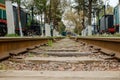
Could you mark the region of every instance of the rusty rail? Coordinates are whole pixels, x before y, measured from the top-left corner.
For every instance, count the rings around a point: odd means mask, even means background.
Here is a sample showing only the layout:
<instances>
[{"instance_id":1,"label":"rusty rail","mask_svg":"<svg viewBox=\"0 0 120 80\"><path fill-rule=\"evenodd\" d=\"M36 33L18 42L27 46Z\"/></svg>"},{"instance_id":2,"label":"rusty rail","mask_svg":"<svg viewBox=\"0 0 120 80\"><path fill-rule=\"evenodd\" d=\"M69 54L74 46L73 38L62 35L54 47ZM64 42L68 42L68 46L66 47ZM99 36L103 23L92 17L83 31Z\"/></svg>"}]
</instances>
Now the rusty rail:
<instances>
[{"instance_id":1,"label":"rusty rail","mask_svg":"<svg viewBox=\"0 0 120 80\"><path fill-rule=\"evenodd\" d=\"M48 40L52 40L55 38L34 38L28 37L26 38L0 38L0 60L10 56L10 54L17 54L21 52L21 51L24 52L28 49L26 48L36 47L41 45L44 44L48 43ZM55 39L62 39L62 37L57 37L59 38L56 37Z\"/></svg>"},{"instance_id":2,"label":"rusty rail","mask_svg":"<svg viewBox=\"0 0 120 80\"><path fill-rule=\"evenodd\" d=\"M79 41L82 41L88 43L88 44L97 46L106 50L110 51L110 52L115 54L115 57L120 58L120 38L93 38L89 37L91 38L85 37L81 37L77 38L73 38ZM109 53L109 52L108 51L108 53Z\"/></svg>"}]
</instances>

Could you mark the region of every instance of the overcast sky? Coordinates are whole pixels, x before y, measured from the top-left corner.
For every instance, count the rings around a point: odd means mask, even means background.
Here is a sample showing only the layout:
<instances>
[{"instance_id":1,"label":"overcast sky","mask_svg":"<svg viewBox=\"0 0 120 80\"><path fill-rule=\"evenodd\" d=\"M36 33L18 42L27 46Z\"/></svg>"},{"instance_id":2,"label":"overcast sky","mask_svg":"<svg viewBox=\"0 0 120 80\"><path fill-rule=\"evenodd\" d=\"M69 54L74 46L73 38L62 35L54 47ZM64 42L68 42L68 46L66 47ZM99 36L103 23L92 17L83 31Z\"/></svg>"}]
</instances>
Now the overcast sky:
<instances>
[{"instance_id":1,"label":"overcast sky","mask_svg":"<svg viewBox=\"0 0 120 80\"><path fill-rule=\"evenodd\" d=\"M119 0L108 0L110 1L109 4L114 7L117 5ZM102 0L105 2L107 0Z\"/></svg>"}]
</instances>

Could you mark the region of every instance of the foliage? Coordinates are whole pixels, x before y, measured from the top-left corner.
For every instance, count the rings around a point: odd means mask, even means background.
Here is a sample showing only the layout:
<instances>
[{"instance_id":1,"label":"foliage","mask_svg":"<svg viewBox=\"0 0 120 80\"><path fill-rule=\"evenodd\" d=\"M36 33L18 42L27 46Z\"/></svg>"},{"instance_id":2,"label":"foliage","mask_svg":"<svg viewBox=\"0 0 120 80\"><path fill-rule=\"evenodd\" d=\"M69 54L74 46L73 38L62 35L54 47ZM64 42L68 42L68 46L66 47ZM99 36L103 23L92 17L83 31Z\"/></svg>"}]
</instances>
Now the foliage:
<instances>
[{"instance_id":1,"label":"foliage","mask_svg":"<svg viewBox=\"0 0 120 80\"><path fill-rule=\"evenodd\" d=\"M75 2L77 5L72 7L75 9L76 9L76 10L79 14L80 10L83 11L84 15L84 16L88 17L88 21L90 26L91 24L91 16L93 11L92 12L92 8L94 10L98 10L103 4L103 1L101 0L75 0Z\"/></svg>"},{"instance_id":2,"label":"foliage","mask_svg":"<svg viewBox=\"0 0 120 80\"><path fill-rule=\"evenodd\" d=\"M62 16L65 11L68 4L69 4L68 1L69 0L24 0L26 1L22 0L13 0L13 1L18 3L20 6L22 3L22 7L23 5L30 14L33 7L33 16L36 15L40 15L41 19L42 20L40 20L42 24L43 22L42 23L43 19L43 14L44 16L44 24L47 23L51 24L49 23L53 22L53 28L57 30L57 31L61 30L62 26L61 28L61 25L58 24L61 23ZM30 21L27 25L29 26L30 25Z\"/></svg>"},{"instance_id":3,"label":"foliage","mask_svg":"<svg viewBox=\"0 0 120 80\"><path fill-rule=\"evenodd\" d=\"M65 17L64 17L64 20L67 20L70 21L75 26L75 31L77 34L80 34L81 31L82 29L83 28L82 23L81 23L83 18L83 12L82 11L81 12L79 12L79 14L75 13L72 11L71 10L67 11L67 13L65 13ZM81 14L79 15L79 14Z\"/></svg>"},{"instance_id":4,"label":"foliage","mask_svg":"<svg viewBox=\"0 0 120 80\"><path fill-rule=\"evenodd\" d=\"M42 23L42 16L44 12L45 16L46 18L46 10L47 6L46 3L47 5L47 0L34 0L34 5L36 8L37 12L36 13L40 15L41 15L41 25ZM45 19L44 17L44 21L47 21Z\"/></svg>"},{"instance_id":5,"label":"foliage","mask_svg":"<svg viewBox=\"0 0 120 80\"><path fill-rule=\"evenodd\" d=\"M61 33L65 31L65 26L62 21L58 23L58 26L59 30L58 30L60 34L63 34Z\"/></svg>"},{"instance_id":6,"label":"foliage","mask_svg":"<svg viewBox=\"0 0 120 80\"><path fill-rule=\"evenodd\" d=\"M87 26L85 25L91 25L91 20L93 13L96 13L98 16L97 12L98 14L98 10L99 12L100 10L103 6L103 1L101 0L74 0L75 4L74 2L75 5L72 5L72 8L75 10L74 13L72 13L71 17L70 15L71 19L69 17L70 22L71 20L73 24L74 22L75 27L74 31L78 34L80 34L82 30L83 29ZM74 14L74 18L72 18L73 16ZM85 23L88 22L88 24Z\"/></svg>"},{"instance_id":7,"label":"foliage","mask_svg":"<svg viewBox=\"0 0 120 80\"><path fill-rule=\"evenodd\" d=\"M106 8L106 14L113 14L113 7L111 6L107 7ZM104 11L102 10L100 14L100 17L104 15Z\"/></svg>"},{"instance_id":8,"label":"foliage","mask_svg":"<svg viewBox=\"0 0 120 80\"><path fill-rule=\"evenodd\" d=\"M11 1L18 3L16 4L21 4L21 1L23 0L13 0Z\"/></svg>"},{"instance_id":9,"label":"foliage","mask_svg":"<svg viewBox=\"0 0 120 80\"><path fill-rule=\"evenodd\" d=\"M29 27L31 26L32 18L29 16L28 15L27 22L26 26Z\"/></svg>"},{"instance_id":10,"label":"foliage","mask_svg":"<svg viewBox=\"0 0 120 80\"><path fill-rule=\"evenodd\" d=\"M65 11L65 7L69 4L67 4L67 0L50 0L49 4L46 6L48 7L47 10L48 12L47 13L48 23L53 22L54 29L55 29L60 32L62 31L59 31L60 29L59 23L61 23L62 16Z\"/></svg>"}]
</instances>

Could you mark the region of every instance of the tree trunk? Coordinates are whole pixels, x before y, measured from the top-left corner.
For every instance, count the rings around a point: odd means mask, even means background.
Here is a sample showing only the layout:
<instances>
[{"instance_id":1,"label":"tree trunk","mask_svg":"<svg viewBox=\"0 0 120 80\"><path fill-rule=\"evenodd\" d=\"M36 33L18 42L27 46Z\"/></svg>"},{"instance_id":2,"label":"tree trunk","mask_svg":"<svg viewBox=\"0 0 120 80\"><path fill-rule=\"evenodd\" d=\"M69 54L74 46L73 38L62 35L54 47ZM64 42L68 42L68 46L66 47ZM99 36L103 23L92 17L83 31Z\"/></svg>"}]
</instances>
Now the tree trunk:
<instances>
[{"instance_id":1,"label":"tree trunk","mask_svg":"<svg viewBox=\"0 0 120 80\"><path fill-rule=\"evenodd\" d=\"M83 30L85 27L85 0L83 3L83 25L82 23L83 26Z\"/></svg>"},{"instance_id":2,"label":"tree trunk","mask_svg":"<svg viewBox=\"0 0 120 80\"><path fill-rule=\"evenodd\" d=\"M44 15L44 21L43 32L43 36L45 36L45 24L47 21L47 12L45 8Z\"/></svg>"},{"instance_id":3,"label":"tree trunk","mask_svg":"<svg viewBox=\"0 0 120 80\"><path fill-rule=\"evenodd\" d=\"M91 25L91 19L92 7L92 0L89 0L89 6L88 4L89 9L89 13L88 17L89 19L88 20L88 24Z\"/></svg>"},{"instance_id":4,"label":"tree trunk","mask_svg":"<svg viewBox=\"0 0 120 80\"><path fill-rule=\"evenodd\" d=\"M100 10L98 10L97 15L98 16L97 23L98 21L97 26L97 32L99 32L100 28L100 21L99 23L100 15L99 14Z\"/></svg>"},{"instance_id":5,"label":"tree trunk","mask_svg":"<svg viewBox=\"0 0 120 80\"><path fill-rule=\"evenodd\" d=\"M50 24L51 20L51 15L52 17L51 10L52 0L50 0L50 4L49 11L49 19L48 23Z\"/></svg>"},{"instance_id":6,"label":"tree trunk","mask_svg":"<svg viewBox=\"0 0 120 80\"><path fill-rule=\"evenodd\" d=\"M20 36L23 37L22 28L21 24L20 11L20 4L18 2L18 20L19 26Z\"/></svg>"},{"instance_id":7,"label":"tree trunk","mask_svg":"<svg viewBox=\"0 0 120 80\"><path fill-rule=\"evenodd\" d=\"M47 17L47 12L45 8L44 13L44 25L46 23Z\"/></svg>"},{"instance_id":8,"label":"tree trunk","mask_svg":"<svg viewBox=\"0 0 120 80\"><path fill-rule=\"evenodd\" d=\"M31 23L33 26L34 22L34 14L33 9L34 11L33 5L31 9L32 13L32 21Z\"/></svg>"},{"instance_id":9,"label":"tree trunk","mask_svg":"<svg viewBox=\"0 0 120 80\"><path fill-rule=\"evenodd\" d=\"M42 13L41 11L41 21L40 23L41 25L43 20L42 17L43 19Z\"/></svg>"}]
</instances>

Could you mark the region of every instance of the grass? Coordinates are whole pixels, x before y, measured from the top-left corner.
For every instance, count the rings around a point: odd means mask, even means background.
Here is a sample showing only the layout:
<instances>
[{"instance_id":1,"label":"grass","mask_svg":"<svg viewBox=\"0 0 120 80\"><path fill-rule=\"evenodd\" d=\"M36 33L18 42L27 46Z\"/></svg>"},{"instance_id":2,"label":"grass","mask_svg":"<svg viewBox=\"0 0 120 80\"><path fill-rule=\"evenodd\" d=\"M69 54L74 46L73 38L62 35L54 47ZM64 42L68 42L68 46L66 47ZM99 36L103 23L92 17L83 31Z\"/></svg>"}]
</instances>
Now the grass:
<instances>
[{"instance_id":1,"label":"grass","mask_svg":"<svg viewBox=\"0 0 120 80\"><path fill-rule=\"evenodd\" d=\"M48 46L52 46L53 45L53 41L52 40L48 40Z\"/></svg>"},{"instance_id":2,"label":"grass","mask_svg":"<svg viewBox=\"0 0 120 80\"><path fill-rule=\"evenodd\" d=\"M6 66L4 64L0 64L0 70L6 70Z\"/></svg>"},{"instance_id":3,"label":"grass","mask_svg":"<svg viewBox=\"0 0 120 80\"><path fill-rule=\"evenodd\" d=\"M120 34L118 33L114 33L116 34L104 34L98 36L100 37L120 37Z\"/></svg>"},{"instance_id":4,"label":"grass","mask_svg":"<svg viewBox=\"0 0 120 80\"><path fill-rule=\"evenodd\" d=\"M28 56L30 57L34 57L34 54L33 53L29 53Z\"/></svg>"},{"instance_id":5,"label":"grass","mask_svg":"<svg viewBox=\"0 0 120 80\"><path fill-rule=\"evenodd\" d=\"M4 37L21 37L17 34L8 34Z\"/></svg>"},{"instance_id":6,"label":"grass","mask_svg":"<svg viewBox=\"0 0 120 80\"><path fill-rule=\"evenodd\" d=\"M88 36L85 37L117 37L115 38L119 37L118 38L120 37L120 33L117 33L113 34L99 34ZM80 35L79 37L81 37Z\"/></svg>"},{"instance_id":7,"label":"grass","mask_svg":"<svg viewBox=\"0 0 120 80\"><path fill-rule=\"evenodd\" d=\"M120 37L120 33L115 33L117 34L113 34L115 35L113 36Z\"/></svg>"}]
</instances>

